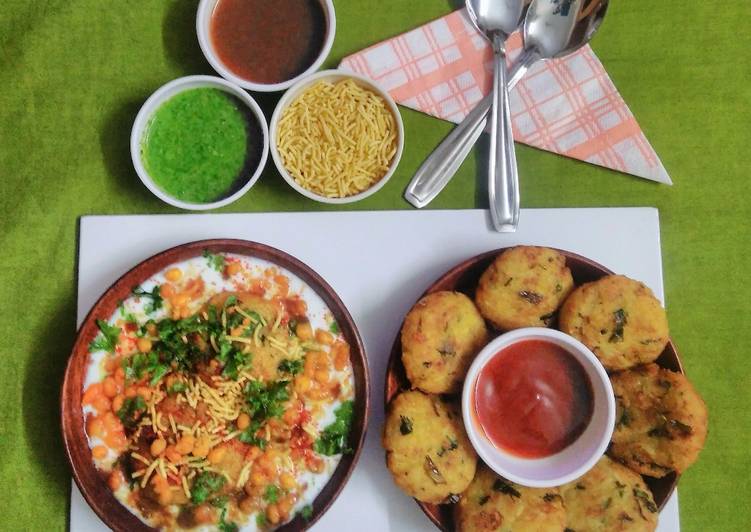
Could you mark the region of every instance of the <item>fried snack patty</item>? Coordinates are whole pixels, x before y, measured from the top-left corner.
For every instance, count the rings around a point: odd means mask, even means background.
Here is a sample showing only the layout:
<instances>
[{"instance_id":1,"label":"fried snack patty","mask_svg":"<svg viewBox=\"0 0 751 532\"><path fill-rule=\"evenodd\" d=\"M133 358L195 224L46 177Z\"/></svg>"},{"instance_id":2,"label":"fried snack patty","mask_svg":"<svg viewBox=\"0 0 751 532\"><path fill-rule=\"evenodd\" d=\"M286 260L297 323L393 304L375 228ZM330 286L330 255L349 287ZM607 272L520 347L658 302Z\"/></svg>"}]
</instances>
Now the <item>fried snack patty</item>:
<instances>
[{"instance_id":1,"label":"fried snack patty","mask_svg":"<svg viewBox=\"0 0 751 532\"><path fill-rule=\"evenodd\" d=\"M485 323L471 299L462 293L445 291L430 294L421 299L407 314L401 334L402 350L402 360L408 377L413 386L429 393L453 393L459 391L471 363L478 351L487 343L488 335Z\"/></svg>"},{"instance_id":2,"label":"fried snack patty","mask_svg":"<svg viewBox=\"0 0 751 532\"><path fill-rule=\"evenodd\" d=\"M566 514L561 496L557 488L540 489L523 487L501 478L485 466L481 464L473 481L460 499L456 513L457 529L462 532L483 532L487 531L510 532L563 532L566 521Z\"/></svg>"},{"instance_id":3,"label":"fried snack patty","mask_svg":"<svg viewBox=\"0 0 751 532\"><path fill-rule=\"evenodd\" d=\"M560 313L560 330L578 339L590 348L608 370L619 370L654 361L660 355L668 341L668 324L665 311L650 289L640 282L618 275L611 275L590 283L584 284L575 289L565 302Z\"/></svg>"},{"instance_id":4,"label":"fried snack patty","mask_svg":"<svg viewBox=\"0 0 751 532\"><path fill-rule=\"evenodd\" d=\"M656 530L658 515L658 509L649 490L639 474L605 456L596 464L587 474L573 482L564 485L560 488L566 510L566 529L576 532L598 532L604 530L616 532L647 532Z\"/></svg>"},{"instance_id":5,"label":"fried snack patty","mask_svg":"<svg viewBox=\"0 0 751 532\"><path fill-rule=\"evenodd\" d=\"M419 391L408 391L402 393L392 400L387 413L382 442L386 452L386 462L396 484L409 495L421 501L440 504L452 495L462 493L475 475L477 457L466 435L460 413L456 406L441 401L438 397L425 394Z\"/></svg>"},{"instance_id":6,"label":"fried snack patty","mask_svg":"<svg viewBox=\"0 0 751 532\"><path fill-rule=\"evenodd\" d=\"M616 399L616 425L609 452L613 457L639 473L654 477L662 477L673 471L682 472L696 461L706 439L708 418L706 405L689 381L682 374L658 367L655 363L614 374L611 379Z\"/></svg>"},{"instance_id":7,"label":"fried snack patty","mask_svg":"<svg viewBox=\"0 0 751 532\"><path fill-rule=\"evenodd\" d=\"M564 256L557 251L543 247L519 246L507 250L497 257L480 278L475 299L481 314L499 329L506 330L534 326L549 326L552 322L556 311L573 287L573 279Z\"/></svg>"}]
</instances>

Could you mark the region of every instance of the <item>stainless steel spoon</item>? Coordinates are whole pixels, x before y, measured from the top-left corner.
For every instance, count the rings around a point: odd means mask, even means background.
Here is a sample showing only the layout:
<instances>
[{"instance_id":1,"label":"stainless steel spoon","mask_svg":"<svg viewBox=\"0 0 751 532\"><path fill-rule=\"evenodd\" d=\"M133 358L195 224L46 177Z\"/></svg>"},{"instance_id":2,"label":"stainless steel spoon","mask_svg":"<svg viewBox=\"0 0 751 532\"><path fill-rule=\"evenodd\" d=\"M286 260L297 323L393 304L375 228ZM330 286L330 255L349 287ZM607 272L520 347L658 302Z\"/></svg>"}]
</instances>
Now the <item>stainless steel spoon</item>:
<instances>
[{"instance_id":1,"label":"stainless steel spoon","mask_svg":"<svg viewBox=\"0 0 751 532\"><path fill-rule=\"evenodd\" d=\"M490 116L491 122L490 153L488 165L488 192L492 225L497 232L514 232L518 224L519 208L518 176L514 146L511 137L511 121L507 87L508 74L505 58L505 42L509 36L518 26L524 10L524 0L466 0L467 11L472 21L491 43L494 56L494 69L491 112Z\"/></svg>"},{"instance_id":2,"label":"stainless steel spoon","mask_svg":"<svg viewBox=\"0 0 751 532\"><path fill-rule=\"evenodd\" d=\"M549 7L566 4L566 0L534 0L528 10L524 24L524 50L511 68L507 87L510 91L537 60L562 57L571 53L588 43L599 28L607 11L609 0L593 0L589 2L577 3L578 9L571 5L564 18L569 16L573 12L577 12L576 18L567 20L574 28L570 31L562 31L561 25L555 25L557 37L543 36L549 29L544 23L553 17L557 17L556 23L560 23L560 15L550 11ZM488 95L466 116L436 148L421 165L406 190L404 196L414 207L421 208L430 203L445 187L466 158L486 126L488 112L491 106L492 95ZM568 35L568 39L564 42L564 35Z\"/></svg>"}]
</instances>

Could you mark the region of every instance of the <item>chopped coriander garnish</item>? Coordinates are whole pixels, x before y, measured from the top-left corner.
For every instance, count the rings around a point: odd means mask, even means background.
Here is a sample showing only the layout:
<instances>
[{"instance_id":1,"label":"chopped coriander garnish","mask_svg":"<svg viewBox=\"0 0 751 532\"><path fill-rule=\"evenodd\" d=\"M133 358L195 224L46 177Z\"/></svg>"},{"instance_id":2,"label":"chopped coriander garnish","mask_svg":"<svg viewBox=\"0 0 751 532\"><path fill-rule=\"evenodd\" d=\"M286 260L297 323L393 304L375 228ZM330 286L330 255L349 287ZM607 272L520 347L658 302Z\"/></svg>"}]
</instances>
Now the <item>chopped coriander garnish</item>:
<instances>
[{"instance_id":1,"label":"chopped coriander garnish","mask_svg":"<svg viewBox=\"0 0 751 532\"><path fill-rule=\"evenodd\" d=\"M136 296L150 298L151 302L147 305L144 306L144 311L149 314L162 308L163 304L163 299L160 293L161 287L157 284L150 293L144 290L139 286L132 287L132 294Z\"/></svg>"},{"instance_id":2,"label":"chopped coriander garnish","mask_svg":"<svg viewBox=\"0 0 751 532\"><path fill-rule=\"evenodd\" d=\"M267 486L267 487L263 495L264 500L269 503L277 503L280 491L276 485L271 484Z\"/></svg>"},{"instance_id":3,"label":"chopped coriander garnish","mask_svg":"<svg viewBox=\"0 0 751 532\"><path fill-rule=\"evenodd\" d=\"M321 434L320 438L314 443L314 449L317 453L329 456L344 453L352 452L348 442L353 415L353 401L349 400L342 403L335 411L335 421L328 425Z\"/></svg>"},{"instance_id":4,"label":"chopped coriander garnish","mask_svg":"<svg viewBox=\"0 0 751 532\"><path fill-rule=\"evenodd\" d=\"M337 322L333 320L329 326L329 329L332 334L336 335L340 334L340 330Z\"/></svg>"},{"instance_id":5,"label":"chopped coriander garnish","mask_svg":"<svg viewBox=\"0 0 751 532\"><path fill-rule=\"evenodd\" d=\"M306 505L300 510L300 514L302 518L306 521L308 521L312 518L313 510L312 506L310 505Z\"/></svg>"},{"instance_id":6,"label":"chopped coriander garnish","mask_svg":"<svg viewBox=\"0 0 751 532\"><path fill-rule=\"evenodd\" d=\"M220 490L224 485L226 481L225 477L220 474L208 471L204 471L197 475L193 483L191 490L191 499L194 504L200 504L207 500L212 495Z\"/></svg>"},{"instance_id":7,"label":"chopped coriander garnish","mask_svg":"<svg viewBox=\"0 0 751 532\"><path fill-rule=\"evenodd\" d=\"M256 514L256 523L257 527L262 528L266 527L267 525L267 521L266 517L264 513L260 513Z\"/></svg>"},{"instance_id":8,"label":"chopped coriander garnish","mask_svg":"<svg viewBox=\"0 0 751 532\"><path fill-rule=\"evenodd\" d=\"M207 250L203 250L202 256L207 259L208 265L221 274L224 270L225 266L225 257L220 254L214 254Z\"/></svg>"},{"instance_id":9,"label":"chopped coriander garnish","mask_svg":"<svg viewBox=\"0 0 751 532\"><path fill-rule=\"evenodd\" d=\"M183 392L187 390L187 386L184 382L180 381L177 381L172 384L168 389L168 393L173 394L179 393Z\"/></svg>"},{"instance_id":10,"label":"chopped coriander garnish","mask_svg":"<svg viewBox=\"0 0 751 532\"><path fill-rule=\"evenodd\" d=\"M145 400L139 395L125 399L121 408L118 410L117 415L125 427L131 429L135 428L140 420L141 417L146 408Z\"/></svg>"},{"instance_id":11,"label":"chopped coriander garnish","mask_svg":"<svg viewBox=\"0 0 751 532\"><path fill-rule=\"evenodd\" d=\"M279 364L278 369L279 371L291 374L292 375L296 375L302 372L303 368L303 361L299 359L298 360L286 359Z\"/></svg>"},{"instance_id":12,"label":"chopped coriander garnish","mask_svg":"<svg viewBox=\"0 0 751 532\"><path fill-rule=\"evenodd\" d=\"M97 319L96 322L97 326L101 332L101 336L98 335L89 345L89 351L92 352L102 350L114 353L119 340L121 330L119 326L110 325L106 321Z\"/></svg>"},{"instance_id":13,"label":"chopped coriander garnish","mask_svg":"<svg viewBox=\"0 0 751 532\"><path fill-rule=\"evenodd\" d=\"M227 508L223 508L222 512L220 516L220 520L218 524L218 528L220 532L238 532L239 528L237 524L233 522L224 520L226 519Z\"/></svg>"}]
</instances>

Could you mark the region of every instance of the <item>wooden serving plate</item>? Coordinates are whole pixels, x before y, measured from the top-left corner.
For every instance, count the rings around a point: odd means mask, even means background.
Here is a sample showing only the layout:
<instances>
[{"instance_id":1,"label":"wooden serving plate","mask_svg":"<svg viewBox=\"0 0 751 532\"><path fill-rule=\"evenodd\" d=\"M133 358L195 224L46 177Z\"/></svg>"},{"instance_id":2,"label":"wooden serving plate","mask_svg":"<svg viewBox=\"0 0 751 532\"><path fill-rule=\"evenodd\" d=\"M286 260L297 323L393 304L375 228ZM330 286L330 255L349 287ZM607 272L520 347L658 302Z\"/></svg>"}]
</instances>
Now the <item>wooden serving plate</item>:
<instances>
[{"instance_id":1,"label":"wooden serving plate","mask_svg":"<svg viewBox=\"0 0 751 532\"><path fill-rule=\"evenodd\" d=\"M340 493L355 467L363 445L369 410L369 379L366 356L363 344L353 319L341 300L325 280L309 267L294 257L275 248L258 243L231 239L218 239L193 242L172 248L143 261L121 277L103 294L93 307L80 328L66 368L61 395L61 416L65 450L71 465L74 479L86 501L107 526L116 531L153 531L115 498L107 485L105 477L95 468L84 430L84 418L81 405L84 380L89 357L88 346L97 334L96 319L108 319L115 311L120 301L130 296L132 287L138 285L171 264L202 255L204 250L216 253L225 252L263 259L287 269L299 277L322 298L332 313L344 337L349 344L355 384L354 412L351 441L354 452L343 456L329 481L312 504L313 514L307 522L299 515L277 530L288 532L306 530L322 516Z\"/></svg>"},{"instance_id":2,"label":"wooden serving plate","mask_svg":"<svg viewBox=\"0 0 751 532\"><path fill-rule=\"evenodd\" d=\"M499 254L507 248L501 248L468 259L451 269L429 286L421 297L434 292L448 290L462 292L474 300L475 290L480 277L485 270ZM402 357L400 333L394 341L387 369L384 400L387 408L392 398L399 393L411 387L405 373L401 358ZM603 266L589 259L565 250L556 250L566 257L566 263L572 273L576 286L615 273ZM454 532L454 504L435 505L416 501L428 518L440 529L446 532ZM642 476L652 492L656 503L661 510L677 486L679 476L674 472L660 479ZM671 339L656 362L659 366L682 373L684 372L674 344ZM495 329L489 326L490 332ZM501 333L495 331L495 336Z\"/></svg>"}]
</instances>

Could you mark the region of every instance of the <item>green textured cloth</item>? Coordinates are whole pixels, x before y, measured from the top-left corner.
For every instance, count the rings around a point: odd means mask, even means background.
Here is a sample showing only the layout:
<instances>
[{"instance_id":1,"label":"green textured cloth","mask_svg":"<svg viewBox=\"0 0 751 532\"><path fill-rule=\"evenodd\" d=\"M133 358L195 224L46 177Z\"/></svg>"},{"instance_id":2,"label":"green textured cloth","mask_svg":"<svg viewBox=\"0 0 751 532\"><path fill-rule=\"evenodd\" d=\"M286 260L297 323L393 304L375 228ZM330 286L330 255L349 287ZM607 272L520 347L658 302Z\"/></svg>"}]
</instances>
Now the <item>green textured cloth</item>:
<instances>
[{"instance_id":1,"label":"green textured cloth","mask_svg":"<svg viewBox=\"0 0 751 532\"><path fill-rule=\"evenodd\" d=\"M0 528L7 530L63 530L67 525L70 471L63 453L59 426L58 391L75 330L77 220L83 214L163 213L177 211L161 203L139 182L129 159L129 130L138 108L153 90L171 79L188 74L214 74L199 50L193 29L197 0L8 0L0 10L0 246L1 343L0 388L0 490L5 496ZM660 209L666 294L672 331L689 374L710 408L710 437L699 461L681 480L681 522L685 531L749 530L751 390L746 304L751 298L751 249L747 154L751 146L751 1L729 2L627 0L611 2L610 13L593 46L673 178L676 186L668 187L520 146L518 151L523 207L655 206ZM327 65L335 66L343 56L447 13L456 6L441 0L337 0L337 37ZM410 208L400 194L421 161L449 130L449 124L403 109L407 140L401 165L390 183L378 194L348 209ZM330 209L299 197L283 182L270 163L254 190L223 212ZM431 208L467 208L484 205L481 190L484 154L480 149ZM256 95L269 115L279 95Z\"/></svg>"}]
</instances>

